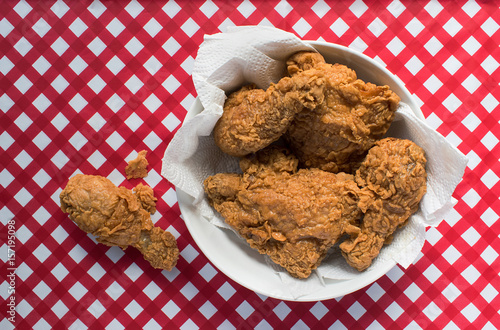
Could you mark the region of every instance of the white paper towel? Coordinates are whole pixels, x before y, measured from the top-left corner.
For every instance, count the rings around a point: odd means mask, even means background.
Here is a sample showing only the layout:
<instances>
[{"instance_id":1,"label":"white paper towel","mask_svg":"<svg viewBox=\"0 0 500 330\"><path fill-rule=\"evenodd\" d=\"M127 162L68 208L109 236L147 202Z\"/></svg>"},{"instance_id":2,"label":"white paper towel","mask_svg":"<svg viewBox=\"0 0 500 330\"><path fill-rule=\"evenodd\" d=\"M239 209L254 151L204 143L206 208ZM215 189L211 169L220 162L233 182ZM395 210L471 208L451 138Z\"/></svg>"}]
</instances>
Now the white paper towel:
<instances>
[{"instance_id":1,"label":"white paper towel","mask_svg":"<svg viewBox=\"0 0 500 330\"><path fill-rule=\"evenodd\" d=\"M193 81L204 110L199 114L184 123L168 146L162 164L162 175L179 189L194 197L194 203L204 217L214 225L225 228L229 228L220 216L209 205L204 195L202 180L211 175L221 172L239 172L238 160L221 152L214 142L211 133L217 121L221 116L226 93L236 89L249 81L264 89L272 82L276 82L282 77L286 59L292 54L301 50L312 50L311 46L303 42L293 34L269 27L235 27L224 33L207 36L200 47L193 69ZM397 231L391 244L385 247L369 269L380 267L389 259L393 259L406 268L413 262L420 252L425 240L425 226L436 226L453 206L452 194L463 175L467 162L467 158L435 131L415 116L406 104L401 103L388 135L412 140L426 150L428 176L427 191L421 202L419 211L411 217L408 225L401 230ZM338 251L334 250L319 267L315 275L306 281L293 278L269 261L270 267L274 268L295 298L323 288L323 278L340 279L349 279L360 275L357 271L349 267Z\"/></svg>"}]
</instances>

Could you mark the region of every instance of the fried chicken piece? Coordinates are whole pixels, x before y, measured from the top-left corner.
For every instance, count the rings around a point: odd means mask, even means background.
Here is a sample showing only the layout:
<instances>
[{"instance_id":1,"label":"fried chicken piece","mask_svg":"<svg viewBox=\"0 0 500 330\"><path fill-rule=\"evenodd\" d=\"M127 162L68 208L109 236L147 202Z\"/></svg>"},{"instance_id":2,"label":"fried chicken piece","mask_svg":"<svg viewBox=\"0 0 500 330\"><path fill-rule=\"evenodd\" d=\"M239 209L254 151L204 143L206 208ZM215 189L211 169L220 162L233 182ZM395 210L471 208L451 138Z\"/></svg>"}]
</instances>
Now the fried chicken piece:
<instances>
[{"instance_id":1,"label":"fried chicken piece","mask_svg":"<svg viewBox=\"0 0 500 330\"><path fill-rule=\"evenodd\" d=\"M148 213L153 214L156 212L156 203L157 199L154 195L154 191L153 190L150 186L139 183L133 190L133 191L140 202L143 209L144 208Z\"/></svg>"},{"instance_id":2,"label":"fried chicken piece","mask_svg":"<svg viewBox=\"0 0 500 330\"><path fill-rule=\"evenodd\" d=\"M357 79L356 73L351 69L343 65L325 63L318 53L301 52L294 55L287 61L288 71L293 79L308 77L311 79L324 81L324 96L314 108L306 108L297 114L285 135L291 149L297 156L304 167L317 167L327 171L336 172L342 171L351 172L354 164L361 159L369 148L386 133L393 120L400 98L386 86L380 86Z\"/></svg>"},{"instance_id":3,"label":"fried chicken piece","mask_svg":"<svg viewBox=\"0 0 500 330\"><path fill-rule=\"evenodd\" d=\"M377 142L375 146L370 149L366 158L356 173L356 181L362 189L360 195L359 206L365 214L358 232L339 245L343 255L351 266L361 271L370 266L384 244L390 243L393 234L396 229L405 225L409 217L418 210L419 203L426 191L426 160L424 150L411 141L393 138L386 138Z\"/></svg>"},{"instance_id":4,"label":"fried chicken piece","mask_svg":"<svg viewBox=\"0 0 500 330\"><path fill-rule=\"evenodd\" d=\"M147 171L148 162L146 158L147 150L143 150L139 152L137 157L129 162L125 169L125 171L127 179L139 178L143 178L147 176L148 172Z\"/></svg>"},{"instance_id":5,"label":"fried chicken piece","mask_svg":"<svg viewBox=\"0 0 500 330\"><path fill-rule=\"evenodd\" d=\"M244 174L220 173L205 179L204 186L209 202L225 219L250 245L260 253L269 255L272 261L282 266L293 276L299 278L307 278L313 269L317 268L328 251L344 233L353 234L357 229L356 224L362 213L357 205L359 190L352 176L344 173L335 174L316 169L302 169L297 171L298 160L285 149L269 147L243 159L239 163Z\"/></svg>"},{"instance_id":6,"label":"fried chicken piece","mask_svg":"<svg viewBox=\"0 0 500 330\"><path fill-rule=\"evenodd\" d=\"M239 90L230 94L225 102L222 116L215 126L213 132L216 145L224 152L230 155L241 157L262 149L279 139L288 128L295 115L305 107L311 107L318 102L316 98L323 98L322 81L308 80L301 77L294 78L284 77L277 84L273 84L266 90L259 89L252 85L245 86Z\"/></svg>"},{"instance_id":7,"label":"fried chicken piece","mask_svg":"<svg viewBox=\"0 0 500 330\"><path fill-rule=\"evenodd\" d=\"M151 197L145 197L145 188L139 188L139 195L135 194L124 187L116 187L111 181L106 178L99 176L77 174L71 178L60 195L61 207L62 211L69 214L70 219L74 221L80 229L95 236L97 241L109 246L118 246L125 250L129 245L137 248L148 262L155 268L170 270L175 266L179 256L179 252L175 238L172 234L154 226L151 220L149 212L143 207L141 202Z\"/></svg>"}]
</instances>

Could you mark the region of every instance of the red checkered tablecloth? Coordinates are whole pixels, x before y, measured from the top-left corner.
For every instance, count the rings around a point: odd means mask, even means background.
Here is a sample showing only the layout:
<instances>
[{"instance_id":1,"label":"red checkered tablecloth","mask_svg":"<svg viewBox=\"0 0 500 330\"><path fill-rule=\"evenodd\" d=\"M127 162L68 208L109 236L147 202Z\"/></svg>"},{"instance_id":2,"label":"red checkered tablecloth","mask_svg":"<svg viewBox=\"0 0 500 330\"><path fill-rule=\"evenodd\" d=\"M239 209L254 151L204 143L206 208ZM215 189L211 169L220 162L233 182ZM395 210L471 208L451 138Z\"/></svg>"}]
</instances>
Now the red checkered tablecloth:
<instances>
[{"instance_id":1,"label":"red checkered tablecloth","mask_svg":"<svg viewBox=\"0 0 500 330\"><path fill-rule=\"evenodd\" d=\"M0 265L1 328L37 329L62 328L226 329L319 328L500 329L500 220L500 142L500 11L497 3L484 1L343 1L339 2L282 0L278 1L58 1L0 1ZM373 284L349 295L325 301L303 303L282 301L257 294L228 279L202 254L186 228L177 203L175 187L160 175L161 157L196 96L190 73L204 34L218 33L233 25L268 25L292 32L304 39L322 40L348 46L376 59L401 79L420 104L427 122L470 159L466 172L454 195L459 202L438 227L429 229L421 255L407 270L397 266ZM114 183L130 188L138 183L124 179L125 163L145 148L151 168L144 181L155 189L159 208L152 221L176 235L181 255L177 267L171 272L152 269L137 250L105 247L77 228L59 208L59 192L74 173L97 174L110 178Z\"/></svg>"}]
</instances>

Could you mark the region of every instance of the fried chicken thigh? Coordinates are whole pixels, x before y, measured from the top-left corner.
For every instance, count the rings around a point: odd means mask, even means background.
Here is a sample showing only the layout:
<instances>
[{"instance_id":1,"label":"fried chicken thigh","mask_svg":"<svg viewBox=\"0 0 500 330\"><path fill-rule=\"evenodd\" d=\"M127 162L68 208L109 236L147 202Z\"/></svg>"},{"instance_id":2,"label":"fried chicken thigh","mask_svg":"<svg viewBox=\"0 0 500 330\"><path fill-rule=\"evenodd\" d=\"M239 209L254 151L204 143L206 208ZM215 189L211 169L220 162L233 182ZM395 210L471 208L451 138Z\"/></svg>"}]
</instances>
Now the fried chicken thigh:
<instances>
[{"instance_id":1,"label":"fried chicken thigh","mask_svg":"<svg viewBox=\"0 0 500 330\"><path fill-rule=\"evenodd\" d=\"M393 120L400 98L386 86L380 86L357 79L356 72L343 65L325 63L324 59L318 53L304 52L295 53L287 62L288 71L293 80L307 77L311 80L322 80L325 86L323 98L312 108L305 108L295 116L285 136L292 150L299 159L302 165L306 167L316 167L333 172L345 171L350 172L353 164L362 159L367 150L386 133Z\"/></svg>"},{"instance_id":2,"label":"fried chicken thigh","mask_svg":"<svg viewBox=\"0 0 500 330\"><path fill-rule=\"evenodd\" d=\"M272 261L282 266L293 276L299 278L307 278L320 263L331 246L345 233L354 234L358 229L356 225L362 213L357 205L359 189L351 175L342 173L336 174L316 169L302 169L297 171L298 160L285 149L269 147L251 156L241 159L240 166L244 174L220 173L205 179L204 186L209 201L224 218L226 222L238 232L251 246L262 254L268 254Z\"/></svg>"},{"instance_id":3,"label":"fried chicken thigh","mask_svg":"<svg viewBox=\"0 0 500 330\"><path fill-rule=\"evenodd\" d=\"M116 187L111 181L106 178L99 176L77 174L70 179L67 185L60 194L61 208L82 230L95 236L97 241L109 246L118 246L125 250L129 245L137 248L148 262L155 268L170 270L175 266L179 256L179 252L175 238L172 234L154 226L151 220L149 212L156 210L154 196L151 188L141 185L135 188L135 194L124 187Z\"/></svg>"},{"instance_id":4,"label":"fried chicken thigh","mask_svg":"<svg viewBox=\"0 0 500 330\"><path fill-rule=\"evenodd\" d=\"M386 138L377 142L375 146L370 149L367 156L356 173L355 179L358 185L362 187L358 204L364 214L359 231L340 244L342 253L350 265L361 271L367 268L378 254L383 245L392 241L392 235L397 228L403 226L411 215L418 210L419 203L426 191L426 160L424 150L411 141L393 138Z\"/></svg>"}]
</instances>

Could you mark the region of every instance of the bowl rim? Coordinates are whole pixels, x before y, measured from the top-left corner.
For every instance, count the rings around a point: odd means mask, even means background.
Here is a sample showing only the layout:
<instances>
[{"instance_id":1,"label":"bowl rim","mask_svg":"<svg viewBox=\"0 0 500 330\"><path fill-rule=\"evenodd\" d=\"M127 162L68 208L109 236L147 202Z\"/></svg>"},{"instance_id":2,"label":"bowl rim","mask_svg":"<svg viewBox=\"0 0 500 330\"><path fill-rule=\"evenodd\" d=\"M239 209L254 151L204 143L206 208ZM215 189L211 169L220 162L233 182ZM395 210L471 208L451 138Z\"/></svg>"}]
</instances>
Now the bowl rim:
<instances>
[{"instance_id":1,"label":"bowl rim","mask_svg":"<svg viewBox=\"0 0 500 330\"><path fill-rule=\"evenodd\" d=\"M326 280L325 290L321 290L302 296L295 298L291 295L271 293L261 289L258 285L259 281L248 283L244 281L222 261L211 253L209 244L213 244L213 240L207 238L207 233L197 229L194 221L201 220L192 218L200 216L193 204L193 198L181 190L176 189L178 204L185 224L194 241L210 262L221 272L235 282L248 289L262 295L287 301L306 302L312 302L337 298L356 291L372 284L381 277L386 274L397 265L396 261L392 259L387 260L382 266L377 269L360 273L360 277L344 280ZM403 82L396 76L374 59L356 50L337 44L321 41L304 40L304 42L309 44L315 48L316 46L330 48L359 57L394 80L398 85L403 95L399 95L410 107L417 117L424 119L422 112ZM183 125L190 119L203 110L203 106L197 96L194 102L188 110L184 120ZM235 235L233 232L219 228L209 223L207 220L201 219L210 226L224 234ZM332 292L330 282L334 282L333 285L338 288ZM327 289L330 284L330 290Z\"/></svg>"}]
</instances>

